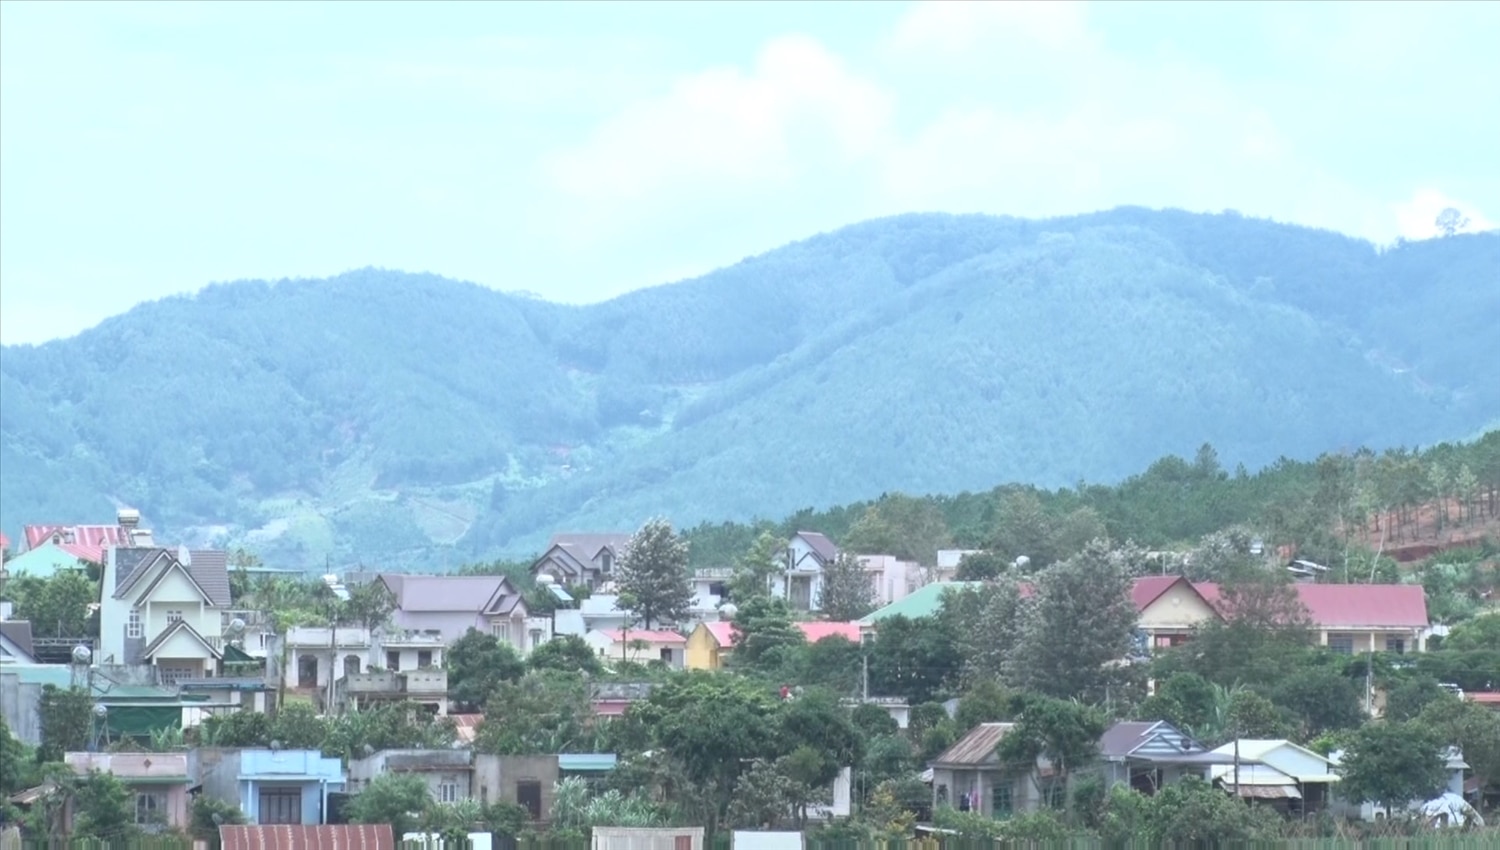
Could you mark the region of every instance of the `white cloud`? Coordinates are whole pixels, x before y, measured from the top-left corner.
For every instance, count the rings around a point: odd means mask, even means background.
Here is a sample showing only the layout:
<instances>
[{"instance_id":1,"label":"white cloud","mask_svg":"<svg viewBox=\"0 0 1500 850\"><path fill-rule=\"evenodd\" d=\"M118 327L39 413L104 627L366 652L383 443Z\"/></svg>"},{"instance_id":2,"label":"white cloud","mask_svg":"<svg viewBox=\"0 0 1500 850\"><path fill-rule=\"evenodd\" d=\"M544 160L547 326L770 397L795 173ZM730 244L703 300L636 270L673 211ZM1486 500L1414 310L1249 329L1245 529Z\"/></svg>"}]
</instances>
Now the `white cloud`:
<instances>
[{"instance_id":1,"label":"white cloud","mask_svg":"<svg viewBox=\"0 0 1500 850\"><path fill-rule=\"evenodd\" d=\"M1416 191L1407 201L1390 205L1390 210L1397 223L1399 235L1412 240L1431 238L1440 234L1436 221L1440 213L1449 208L1457 209L1469 221L1460 232L1480 232L1494 229L1496 225L1486 217L1475 205L1455 199L1436 189L1423 188Z\"/></svg>"},{"instance_id":2,"label":"white cloud","mask_svg":"<svg viewBox=\"0 0 1500 850\"><path fill-rule=\"evenodd\" d=\"M916 4L897 22L889 44L896 51L951 58L979 51L987 52L1004 42L1029 42L1049 50L1076 50L1093 47L1093 40L1086 28L1086 14L1084 4L1075 0L1012 0L1008 2L956 2L952 0L931 0Z\"/></svg>"},{"instance_id":3,"label":"white cloud","mask_svg":"<svg viewBox=\"0 0 1500 850\"><path fill-rule=\"evenodd\" d=\"M586 143L551 157L543 166L557 188L579 200L597 203L642 202L657 193L692 186L702 193L789 184L822 161L853 161L869 156L887 130L891 108L886 92L853 74L816 40L788 35L765 45L750 73L731 67L711 69L680 80L663 96L631 105L599 127Z\"/></svg>"}]
</instances>

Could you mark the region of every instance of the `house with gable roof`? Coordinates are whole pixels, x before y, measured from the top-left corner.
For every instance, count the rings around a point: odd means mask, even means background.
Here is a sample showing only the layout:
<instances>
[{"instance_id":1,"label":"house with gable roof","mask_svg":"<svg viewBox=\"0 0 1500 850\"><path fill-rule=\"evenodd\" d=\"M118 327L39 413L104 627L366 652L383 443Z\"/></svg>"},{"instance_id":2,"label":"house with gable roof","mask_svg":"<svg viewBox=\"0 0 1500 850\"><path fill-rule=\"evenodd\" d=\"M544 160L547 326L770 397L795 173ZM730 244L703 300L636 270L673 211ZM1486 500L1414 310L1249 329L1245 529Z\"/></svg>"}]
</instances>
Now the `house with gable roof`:
<instances>
[{"instance_id":1,"label":"house with gable roof","mask_svg":"<svg viewBox=\"0 0 1500 850\"><path fill-rule=\"evenodd\" d=\"M440 635L447 644L457 640L471 628L491 634L525 654L552 637L546 618L531 618L521 593L508 578L501 576L478 576L383 574L379 578L392 593L396 604L392 617L393 625L409 632Z\"/></svg>"},{"instance_id":2,"label":"house with gable roof","mask_svg":"<svg viewBox=\"0 0 1500 850\"><path fill-rule=\"evenodd\" d=\"M772 595L787 599L793 610L817 611L822 588L823 570L839 556L839 549L830 539L821 533L800 530L789 540L785 555L784 572L772 580Z\"/></svg>"},{"instance_id":3,"label":"house with gable roof","mask_svg":"<svg viewBox=\"0 0 1500 850\"><path fill-rule=\"evenodd\" d=\"M155 666L163 683L215 675L223 658L222 613L232 608L226 551L174 549L155 547L112 547L106 550L100 593L100 641L98 662L108 664L139 664Z\"/></svg>"},{"instance_id":4,"label":"house with gable roof","mask_svg":"<svg viewBox=\"0 0 1500 850\"><path fill-rule=\"evenodd\" d=\"M628 548L631 535L622 533L587 534L583 533L561 533L553 536L544 552L529 568L532 575L548 574L561 585L579 585L595 589L612 580L616 566Z\"/></svg>"}]
</instances>

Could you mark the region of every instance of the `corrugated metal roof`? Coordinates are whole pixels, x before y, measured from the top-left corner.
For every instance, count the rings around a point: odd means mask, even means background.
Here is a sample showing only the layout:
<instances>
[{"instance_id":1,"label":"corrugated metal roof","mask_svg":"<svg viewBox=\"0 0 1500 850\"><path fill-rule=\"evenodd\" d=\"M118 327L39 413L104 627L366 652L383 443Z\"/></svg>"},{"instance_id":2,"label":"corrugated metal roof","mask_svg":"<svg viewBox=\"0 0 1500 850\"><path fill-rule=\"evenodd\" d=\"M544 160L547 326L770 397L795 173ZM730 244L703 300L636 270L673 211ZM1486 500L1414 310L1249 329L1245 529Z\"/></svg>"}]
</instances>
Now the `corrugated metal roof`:
<instances>
[{"instance_id":1,"label":"corrugated metal roof","mask_svg":"<svg viewBox=\"0 0 1500 850\"><path fill-rule=\"evenodd\" d=\"M391 826L387 824L308 826L225 826L219 827L222 850L394 850L395 844Z\"/></svg>"},{"instance_id":2,"label":"corrugated metal roof","mask_svg":"<svg viewBox=\"0 0 1500 850\"><path fill-rule=\"evenodd\" d=\"M875 611L858 621L859 625L869 625L894 616L902 616L913 619L935 615L940 608L944 594L949 590L960 591L981 586L982 582L962 582L955 581L931 583L920 588L905 597Z\"/></svg>"},{"instance_id":3,"label":"corrugated metal roof","mask_svg":"<svg viewBox=\"0 0 1500 850\"><path fill-rule=\"evenodd\" d=\"M1002 737L1015 727L1015 723L983 723L968 732L965 736L934 759L930 764L937 765L953 765L970 766L983 764L993 757L997 746Z\"/></svg>"}]
</instances>

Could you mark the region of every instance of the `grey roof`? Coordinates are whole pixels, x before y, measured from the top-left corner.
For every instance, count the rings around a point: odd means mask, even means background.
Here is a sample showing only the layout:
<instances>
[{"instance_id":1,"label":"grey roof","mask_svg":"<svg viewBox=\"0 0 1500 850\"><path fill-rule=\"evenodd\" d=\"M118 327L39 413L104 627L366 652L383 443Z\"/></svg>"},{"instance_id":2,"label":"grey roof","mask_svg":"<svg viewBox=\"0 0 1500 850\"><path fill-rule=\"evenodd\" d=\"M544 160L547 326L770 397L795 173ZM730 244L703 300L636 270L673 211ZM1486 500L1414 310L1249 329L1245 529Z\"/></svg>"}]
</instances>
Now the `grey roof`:
<instances>
[{"instance_id":1,"label":"grey roof","mask_svg":"<svg viewBox=\"0 0 1500 850\"><path fill-rule=\"evenodd\" d=\"M137 572L166 550L154 547L116 547L111 550L115 568L115 586L113 590L115 598L120 598L138 576Z\"/></svg>"},{"instance_id":2,"label":"grey roof","mask_svg":"<svg viewBox=\"0 0 1500 850\"><path fill-rule=\"evenodd\" d=\"M622 556L628 548L632 535L619 533L565 533L552 536L549 547L555 546L560 547L586 564L592 562L600 551L607 548L617 557Z\"/></svg>"},{"instance_id":3,"label":"grey roof","mask_svg":"<svg viewBox=\"0 0 1500 850\"><path fill-rule=\"evenodd\" d=\"M35 657L31 623L27 620L7 620L0 623L0 634L13 643L27 655Z\"/></svg>"},{"instance_id":4,"label":"grey roof","mask_svg":"<svg viewBox=\"0 0 1500 850\"><path fill-rule=\"evenodd\" d=\"M515 611L518 606L525 612L525 607L522 596L506 577L502 577L493 594L482 609L483 613L494 615L508 615Z\"/></svg>"},{"instance_id":5,"label":"grey roof","mask_svg":"<svg viewBox=\"0 0 1500 850\"><path fill-rule=\"evenodd\" d=\"M931 765L979 766L991 760L1002 737L1015 727L1015 723L982 723L970 730L965 736L932 760Z\"/></svg>"},{"instance_id":6,"label":"grey roof","mask_svg":"<svg viewBox=\"0 0 1500 850\"><path fill-rule=\"evenodd\" d=\"M1204 755L1209 752L1202 744L1166 721L1123 721L1112 725L1101 737L1099 743L1100 757L1107 759L1135 758L1156 761L1178 761L1187 757Z\"/></svg>"},{"instance_id":7,"label":"grey roof","mask_svg":"<svg viewBox=\"0 0 1500 850\"><path fill-rule=\"evenodd\" d=\"M382 575L396 599L398 608L405 612L480 612L494 596L504 579L500 576L407 575Z\"/></svg>"},{"instance_id":8,"label":"grey roof","mask_svg":"<svg viewBox=\"0 0 1500 850\"><path fill-rule=\"evenodd\" d=\"M1156 726L1156 722L1140 722L1124 721L1115 724L1105 731L1099 742L1100 756L1105 757L1122 757L1128 755L1141 744L1149 732Z\"/></svg>"},{"instance_id":9,"label":"grey roof","mask_svg":"<svg viewBox=\"0 0 1500 850\"><path fill-rule=\"evenodd\" d=\"M836 559L838 555L838 547L827 537L821 533L806 531L800 531L796 534L803 539L823 561L830 562Z\"/></svg>"},{"instance_id":10,"label":"grey roof","mask_svg":"<svg viewBox=\"0 0 1500 850\"><path fill-rule=\"evenodd\" d=\"M229 577L227 564L228 552L221 550L193 550L189 553L190 561L188 571L209 596L216 607L229 607L232 603Z\"/></svg>"}]
</instances>

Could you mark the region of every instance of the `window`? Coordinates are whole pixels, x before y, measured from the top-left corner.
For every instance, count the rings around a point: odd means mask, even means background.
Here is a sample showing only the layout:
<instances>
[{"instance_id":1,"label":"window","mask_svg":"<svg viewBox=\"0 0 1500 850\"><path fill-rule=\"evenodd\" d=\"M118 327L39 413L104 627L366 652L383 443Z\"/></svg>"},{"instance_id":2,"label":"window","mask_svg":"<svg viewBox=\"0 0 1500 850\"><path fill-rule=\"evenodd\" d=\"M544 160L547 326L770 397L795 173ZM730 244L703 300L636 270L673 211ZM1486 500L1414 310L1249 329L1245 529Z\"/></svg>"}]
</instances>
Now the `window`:
<instances>
[{"instance_id":1,"label":"window","mask_svg":"<svg viewBox=\"0 0 1500 850\"><path fill-rule=\"evenodd\" d=\"M183 666L158 665L158 673L163 684L175 684L181 680L195 678L199 674L193 668Z\"/></svg>"},{"instance_id":2,"label":"window","mask_svg":"<svg viewBox=\"0 0 1500 850\"><path fill-rule=\"evenodd\" d=\"M455 803L459 801L457 782L444 782L439 785L439 802L444 803Z\"/></svg>"},{"instance_id":3,"label":"window","mask_svg":"<svg viewBox=\"0 0 1500 850\"><path fill-rule=\"evenodd\" d=\"M1008 784L992 786L991 793L991 816L998 818L1007 817L1013 813L1012 787Z\"/></svg>"},{"instance_id":4,"label":"window","mask_svg":"<svg viewBox=\"0 0 1500 850\"><path fill-rule=\"evenodd\" d=\"M1399 654L1404 654L1405 643L1404 639L1387 637L1385 647L1387 652L1393 652Z\"/></svg>"},{"instance_id":5,"label":"window","mask_svg":"<svg viewBox=\"0 0 1500 850\"><path fill-rule=\"evenodd\" d=\"M136 793L135 802L135 823L140 826L160 825L166 823L166 794L157 792Z\"/></svg>"},{"instance_id":6,"label":"window","mask_svg":"<svg viewBox=\"0 0 1500 850\"><path fill-rule=\"evenodd\" d=\"M539 629L532 629L529 634L530 636L530 645L533 649L541 645L543 641L543 631Z\"/></svg>"},{"instance_id":7,"label":"window","mask_svg":"<svg viewBox=\"0 0 1500 850\"><path fill-rule=\"evenodd\" d=\"M400 669L400 651L388 650L386 654L386 665L388 670L392 672L398 672Z\"/></svg>"},{"instance_id":8,"label":"window","mask_svg":"<svg viewBox=\"0 0 1500 850\"><path fill-rule=\"evenodd\" d=\"M492 621L492 633L499 641L508 643L510 640L510 624L506 621Z\"/></svg>"},{"instance_id":9,"label":"window","mask_svg":"<svg viewBox=\"0 0 1500 850\"><path fill-rule=\"evenodd\" d=\"M428 650L419 650L417 654L417 664L418 668L426 668L432 666L432 651Z\"/></svg>"},{"instance_id":10,"label":"window","mask_svg":"<svg viewBox=\"0 0 1500 850\"><path fill-rule=\"evenodd\" d=\"M259 815L256 821L262 825L302 825L302 797L300 789L292 788L270 788L259 791Z\"/></svg>"},{"instance_id":11,"label":"window","mask_svg":"<svg viewBox=\"0 0 1500 850\"><path fill-rule=\"evenodd\" d=\"M1066 797L1066 788L1061 782L1053 782L1048 786L1043 795L1043 802L1046 807L1054 809L1063 809Z\"/></svg>"},{"instance_id":12,"label":"window","mask_svg":"<svg viewBox=\"0 0 1500 850\"><path fill-rule=\"evenodd\" d=\"M184 619L183 612L180 610L166 610L166 621L169 626Z\"/></svg>"},{"instance_id":13,"label":"window","mask_svg":"<svg viewBox=\"0 0 1500 850\"><path fill-rule=\"evenodd\" d=\"M612 554L607 551L602 552L600 557L601 565L601 571L604 573L608 573L612 571L613 558Z\"/></svg>"},{"instance_id":14,"label":"window","mask_svg":"<svg viewBox=\"0 0 1500 850\"><path fill-rule=\"evenodd\" d=\"M1344 654L1352 654L1354 646L1354 639L1352 635L1346 634L1329 634L1327 646L1333 652Z\"/></svg>"},{"instance_id":15,"label":"window","mask_svg":"<svg viewBox=\"0 0 1500 850\"><path fill-rule=\"evenodd\" d=\"M127 622L127 638L141 638L143 634L141 615L139 609L132 608L129 612Z\"/></svg>"}]
</instances>

